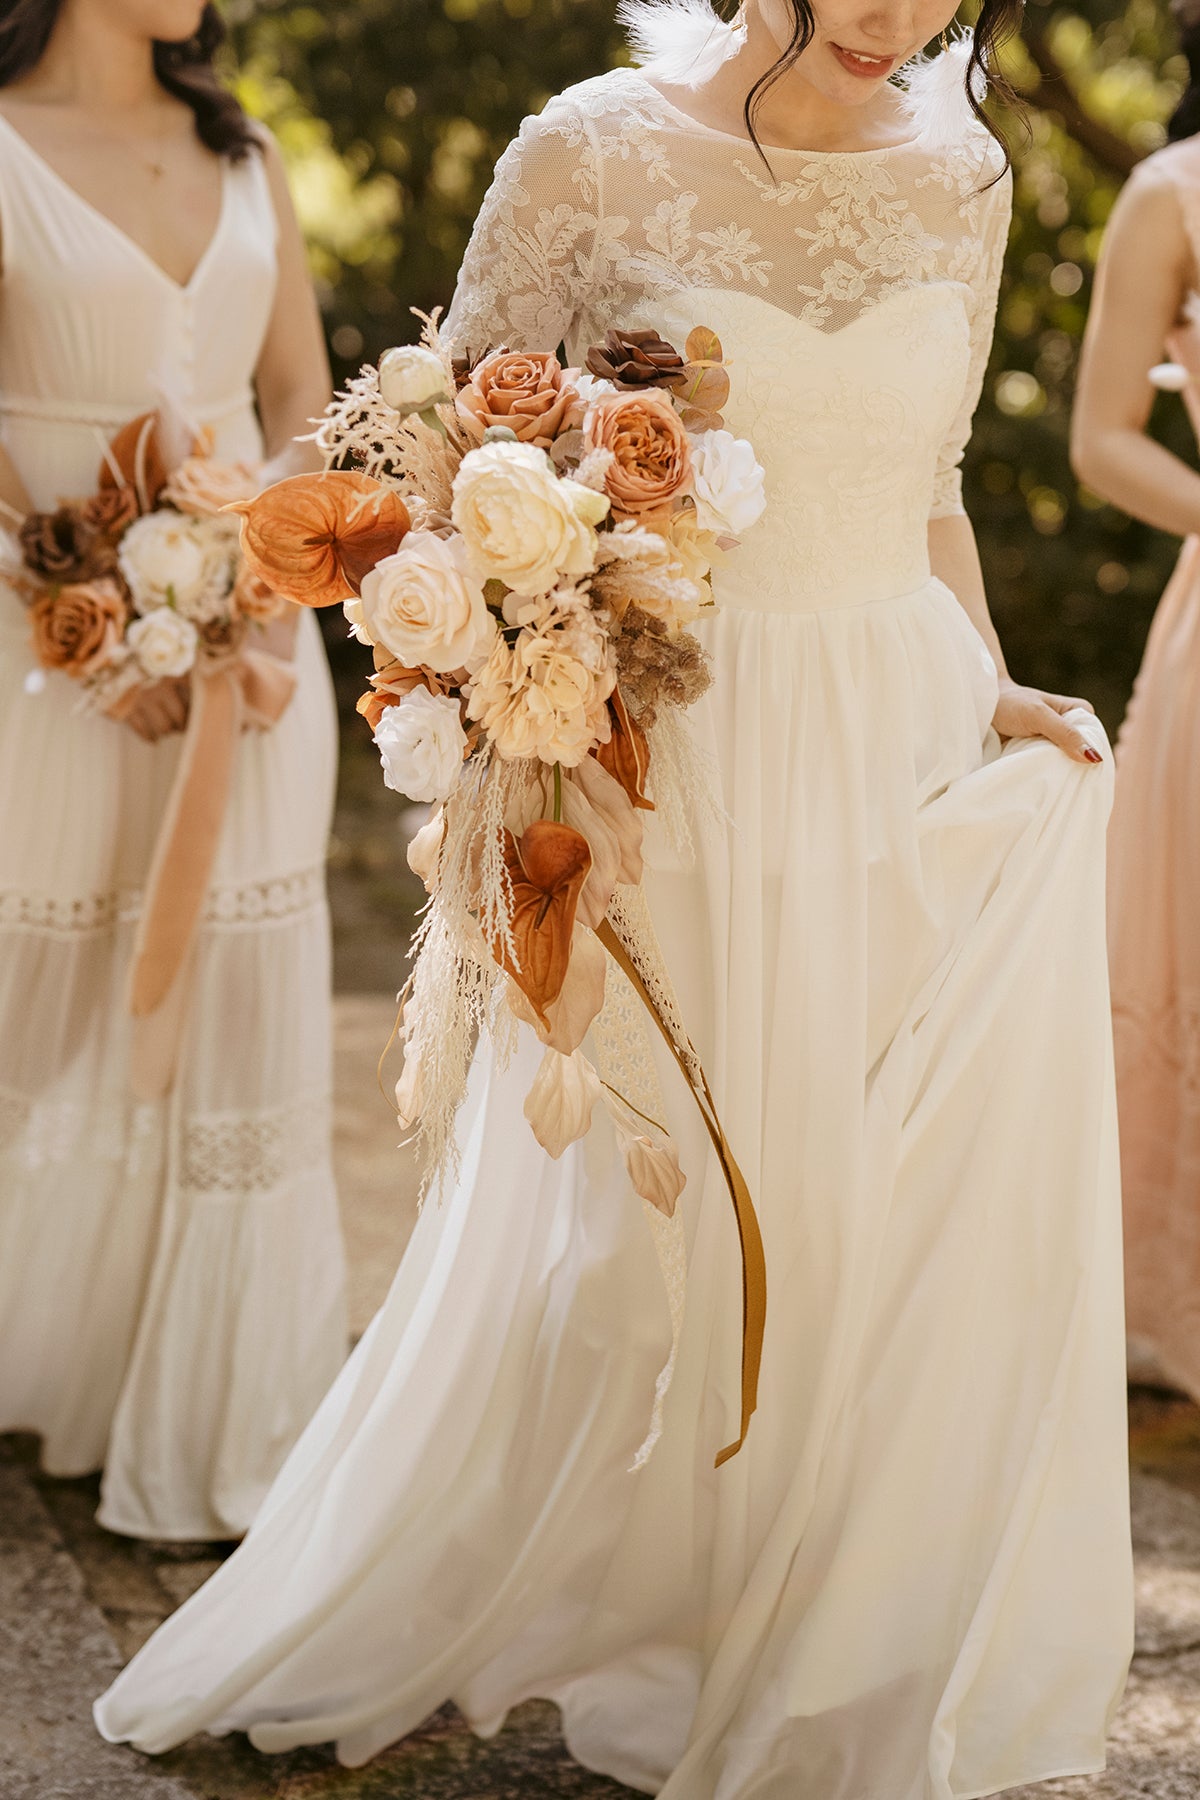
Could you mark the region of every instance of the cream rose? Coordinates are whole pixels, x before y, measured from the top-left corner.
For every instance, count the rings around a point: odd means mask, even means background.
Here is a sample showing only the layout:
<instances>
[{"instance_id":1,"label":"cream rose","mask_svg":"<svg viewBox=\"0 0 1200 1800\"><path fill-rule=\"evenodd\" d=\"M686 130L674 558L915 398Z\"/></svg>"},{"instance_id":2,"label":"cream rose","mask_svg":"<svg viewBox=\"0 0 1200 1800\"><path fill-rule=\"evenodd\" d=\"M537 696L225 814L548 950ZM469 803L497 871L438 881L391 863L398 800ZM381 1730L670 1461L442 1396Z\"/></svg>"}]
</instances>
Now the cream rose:
<instances>
[{"instance_id":1,"label":"cream rose","mask_svg":"<svg viewBox=\"0 0 1200 1800\"><path fill-rule=\"evenodd\" d=\"M482 580L496 578L516 592L533 596L555 587L560 575L580 576L592 572L596 553L595 526L608 510L604 497L574 481L558 478L546 454L535 446L511 441L495 441L471 451L464 457L454 481L452 521L462 535L471 569Z\"/></svg>"},{"instance_id":2,"label":"cream rose","mask_svg":"<svg viewBox=\"0 0 1200 1800\"><path fill-rule=\"evenodd\" d=\"M434 352L422 346L402 346L386 350L379 362L379 379L380 393L386 404L403 416L425 411L452 398L449 380L441 358Z\"/></svg>"},{"instance_id":3,"label":"cream rose","mask_svg":"<svg viewBox=\"0 0 1200 1800\"><path fill-rule=\"evenodd\" d=\"M765 475L750 443L725 429L705 431L693 441L692 461L697 526L720 536L739 537L759 520L766 506L764 487Z\"/></svg>"},{"instance_id":4,"label":"cream rose","mask_svg":"<svg viewBox=\"0 0 1200 1800\"><path fill-rule=\"evenodd\" d=\"M362 622L369 639L387 649L402 663L443 673L478 664L487 654L497 627L487 607L481 582L470 572L462 539L444 539L428 531L411 531L396 552L384 559L364 577L361 587Z\"/></svg>"},{"instance_id":5,"label":"cream rose","mask_svg":"<svg viewBox=\"0 0 1200 1800\"><path fill-rule=\"evenodd\" d=\"M128 627L126 639L145 675L150 679L180 677L193 668L200 636L192 622L166 605L161 605L146 613Z\"/></svg>"},{"instance_id":6,"label":"cream rose","mask_svg":"<svg viewBox=\"0 0 1200 1800\"><path fill-rule=\"evenodd\" d=\"M458 779L467 745L457 701L419 686L400 702L386 709L375 728L374 737L383 764L385 785L417 802L445 801Z\"/></svg>"},{"instance_id":7,"label":"cream rose","mask_svg":"<svg viewBox=\"0 0 1200 1800\"><path fill-rule=\"evenodd\" d=\"M118 552L119 565L138 611L144 613L167 604L201 623L217 615L232 584L236 546L236 528L227 520L199 520L164 510L151 513L135 521L124 534Z\"/></svg>"}]
</instances>

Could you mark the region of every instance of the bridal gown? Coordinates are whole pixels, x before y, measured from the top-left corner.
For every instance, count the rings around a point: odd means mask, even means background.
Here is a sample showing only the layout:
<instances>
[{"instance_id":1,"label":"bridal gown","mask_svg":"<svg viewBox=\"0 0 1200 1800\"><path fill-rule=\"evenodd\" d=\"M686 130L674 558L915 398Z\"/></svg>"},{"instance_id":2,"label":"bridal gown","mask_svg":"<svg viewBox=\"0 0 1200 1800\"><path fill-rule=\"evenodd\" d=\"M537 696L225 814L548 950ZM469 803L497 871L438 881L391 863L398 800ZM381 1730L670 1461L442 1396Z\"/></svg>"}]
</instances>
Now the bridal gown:
<instances>
[{"instance_id":1,"label":"bridal gown","mask_svg":"<svg viewBox=\"0 0 1200 1800\"><path fill-rule=\"evenodd\" d=\"M169 1099L151 1104L130 1099L127 988L139 897L180 749L178 737L151 746L102 716L80 714L69 678L51 672L41 693L25 691L33 663L24 608L12 590L0 588L0 1429L39 1432L47 1471L69 1477L105 1467L100 1521L130 1535L200 1539L241 1534L346 1354L341 1242L330 1160L330 999L324 859L337 749L331 686L316 624L303 618L296 654L298 689L277 728L242 737L231 801L196 947L180 1063ZM62 181L6 120L0 119L0 438L39 508L94 491L104 441L167 394L196 426L212 428L217 457L259 459L263 450L250 386L276 288L275 215L261 158L226 164L216 234L184 287Z\"/></svg>"},{"instance_id":2,"label":"bridal gown","mask_svg":"<svg viewBox=\"0 0 1200 1800\"><path fill-rule=\"evenodd\" d=\"M655 326L676 344L698 323L717 329L731 364L730 429L751 437L767 473L768 513L716 575L717 610L701 624L717 679L690 718L729 820L697 831L690 857L652 840L648 900L684 1014L763 1223L770 1297L759 1407L743 1451L717 1472L713 1456L737 1434L741 1303L736 1233L724 1187L679 1079L660 1078L684 1164L689 1263L682 1343L662 1437L647 1465L631 1473L671 1335L647 1225L605 1127L550 1162L520 1115L541 1048L528 1040L506 1071L482 1048L461 1123L462 1174L441 1201L429 1198L389 1297L284 1470L245 1545L151 1641L96 1707L104 1735L158 1751L198 1732L244 1729L263 1751L334 1738L346 1763L362 1763L449 1698L486 1734L524 1697L552 1697L579 1762L667 1800L943 1800L1103 1764L1105 1726L1123 1683L1131 1636L1116 1148L1104 946L1103 849L1111 770L1073 763L1044 741L1000 746L990 729L996 672L964 609L929 570L926 520L960 509L957 467L984 374L1010 203L988 137L962 117L947 148L918 113L911 142L851 155L771 150L772 174L743 141L694 125L629 68L585 82L551 102L502 159L462 273L450 328L459 347L566 345L575 363L608 324Z\"/></svg>"}]
</instances>

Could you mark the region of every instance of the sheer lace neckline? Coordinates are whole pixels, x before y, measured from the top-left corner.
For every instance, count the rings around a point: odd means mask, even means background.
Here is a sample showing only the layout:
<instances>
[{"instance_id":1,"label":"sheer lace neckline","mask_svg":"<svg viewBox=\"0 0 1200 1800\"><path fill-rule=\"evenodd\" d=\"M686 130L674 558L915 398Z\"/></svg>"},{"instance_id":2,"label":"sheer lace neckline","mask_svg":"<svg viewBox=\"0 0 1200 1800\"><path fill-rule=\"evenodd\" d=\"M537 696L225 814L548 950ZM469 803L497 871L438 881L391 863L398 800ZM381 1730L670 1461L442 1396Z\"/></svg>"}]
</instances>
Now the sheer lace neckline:
<instances>
[{"instance_id":1,"label":"sheer lace neckline","mask_svg":"<svg viewBox=\"0 0 1200 1800\"><path fill-rule=\"evenodd\" d=\"M620 71L627 79L653 98L654 103L682 129L703 138L739 146L753 154L754 146L748 137L707 125L670 101L646 75L636 68ZM768 157L794 157L810 162L821 159L875 159L913 148L922 142L925 133L918 128L912 135L895 143L853 150L837 149L813 149L764 143L762 149Z\"/></svg>"}]
</instances>

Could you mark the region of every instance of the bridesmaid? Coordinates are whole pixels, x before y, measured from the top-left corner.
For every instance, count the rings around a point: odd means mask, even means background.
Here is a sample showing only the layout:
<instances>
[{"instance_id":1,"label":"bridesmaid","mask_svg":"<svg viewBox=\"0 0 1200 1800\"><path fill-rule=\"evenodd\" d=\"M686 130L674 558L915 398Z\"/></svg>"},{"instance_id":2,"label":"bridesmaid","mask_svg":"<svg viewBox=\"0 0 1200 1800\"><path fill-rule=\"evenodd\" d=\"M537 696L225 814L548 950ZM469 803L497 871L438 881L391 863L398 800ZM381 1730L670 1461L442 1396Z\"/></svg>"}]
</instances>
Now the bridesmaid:
<instances>
[{"instance_id":1,"label":"bridesmaid","mask_svg":"<svg viewBox=\"0 0 1200 1800\"><path fill-rule=\"evenodd\" d=\"M1154 393L1149 371L1167 355L1192 373L1183 394L1194 425L1200 426L1200 136L1200 5L1176 6L1192 81L1171 123L1169 145L1140 165L1117 202L1105 242L1084 349L1073 426L1073 464L1080 479L1129 514L1186 539L1175 571L1158 609L1119 744L1109 867L1110 941L1125 1209L1128 1329L1133 1372L1166 1380L1200 1397L1200 898L1200 473L1153 440L1147 429Z\"/></svg>"},{"instance_id":2,"label":"bridesmaid","mask_svg":"<svg viewBox=\"0 0 1200 1800\"><path fill-rule=\"evenodd\" d=\"M274 627L274 652L294 659L296 693L274 730L245 734L194 955L174 1084L162 1103L131 1098L126 990L140 895L186 723L187 689L168 683L145 695L124 721L75 712L67 677L51 673L42 693L25 691L32 662L25 609L8 588L0 590L0 1429L39 1433L47 1472L72 1477L105 1467L99 1520L115 1532L169 1539L232 1537L246 1530L263 1493L345 1355L344 1266L330 1158L330 981L324 858L335 770L335 719L329 675L313 620ZM94 491L102 440L168 395L194 427L212 431L218 461L262 464L263 483L310 465L312 450L292 441L326 402L330 381L314 297L277 150L219 83L211 63L223 33L215 8L198 0L0 0L0 498L22 514Z\"/></svg>"}]
</instances>

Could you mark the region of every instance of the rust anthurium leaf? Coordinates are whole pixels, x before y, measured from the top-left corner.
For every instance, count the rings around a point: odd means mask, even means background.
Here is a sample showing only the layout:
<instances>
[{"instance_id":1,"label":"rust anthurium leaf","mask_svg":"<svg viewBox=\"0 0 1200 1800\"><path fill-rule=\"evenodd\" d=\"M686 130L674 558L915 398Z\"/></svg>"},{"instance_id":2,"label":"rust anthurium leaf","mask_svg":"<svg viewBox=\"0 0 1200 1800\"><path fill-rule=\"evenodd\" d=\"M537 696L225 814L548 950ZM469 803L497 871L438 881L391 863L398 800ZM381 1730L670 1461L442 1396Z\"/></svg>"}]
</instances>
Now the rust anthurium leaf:
<instances>
[{"instance_id":1,"label":"rust anthurium leaf","mask_svg":"<svg viewBox=\"0 0 1200 1800\"><path fill-rule=\"evenodd\" d=\"M358 593L364 574L397 549L410 528L410 516L401 498L392 490L358 471L336 470L290 477L264 490L252 500L235 503L224 510L242 515L242 551L250 569L279 593L299 604L316 607L340 604Z\"/></svg>"},{"instance_id":2,"label":"rust anthurium leaf","mask_svg":"<svg viewBox=\"0 0 1200 1800\"><path fill-rule=\"evenodd\" d=\"M516 960L502 947L498 959L527 998L543 1026L547 1024L547 1010L561 993L568 972L578 900L592 865L592 853L585 837L571 826L542 818L529 824L518 839L505 829L504 852L513 892L512 931Z\"/></svg>"},{"instance_id":3,"label":"rust anthurium leaf","mask_svg":"<svg viewBox=\"0 0 1200 1800\"><path fill-rule=\"evenodd\" d=\"M150 412L137 417L121 428L111 440L106 454L101 460L98 482L101 492L114 488L130 488L136 493L141 511L146 512L153 508L169 477L162 449L158 419L156 413Z\"/></svg>"},{"instance_id":4,"label":"rust anthurium leaf","mask_svg":"<svg viewBox=\"0 0 1200 1800\"><path fill-rule=\"evenodd\" d=\"M611 734L607 743L597 746L592 753L601 766L621 784L634 807L654 811L654 803L647 798L646 789L650 756L646 734L630 716L618 685L608 700Z\"/></svg>"}]
</instances>

